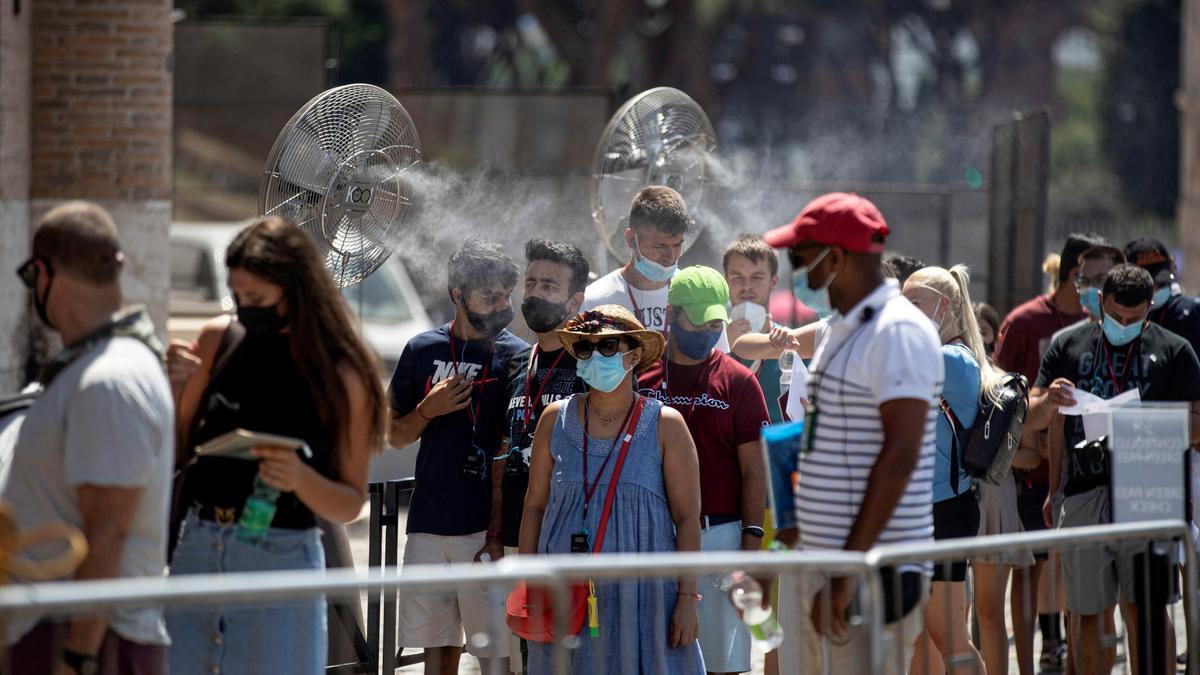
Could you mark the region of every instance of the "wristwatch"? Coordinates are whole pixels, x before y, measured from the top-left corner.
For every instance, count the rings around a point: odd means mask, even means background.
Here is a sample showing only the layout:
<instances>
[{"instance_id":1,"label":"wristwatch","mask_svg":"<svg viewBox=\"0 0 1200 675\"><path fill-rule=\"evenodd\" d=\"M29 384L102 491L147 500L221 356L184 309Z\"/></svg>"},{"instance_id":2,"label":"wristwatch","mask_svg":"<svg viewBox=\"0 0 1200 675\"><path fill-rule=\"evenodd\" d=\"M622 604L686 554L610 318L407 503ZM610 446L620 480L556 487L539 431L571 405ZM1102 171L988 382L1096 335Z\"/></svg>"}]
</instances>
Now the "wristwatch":
<instances>
[{"instance_id":1,"label":"wristwatch","mask_svg":"<svg viewBox=\"0 0 1200 675\"><path fill-rule=\"evenodd\" d=\"M61 657L64 663L79 675L98 675L99 671L99 663L96 656L77 652L64 648L61 653Z\"/></svg>"}]
</instances>

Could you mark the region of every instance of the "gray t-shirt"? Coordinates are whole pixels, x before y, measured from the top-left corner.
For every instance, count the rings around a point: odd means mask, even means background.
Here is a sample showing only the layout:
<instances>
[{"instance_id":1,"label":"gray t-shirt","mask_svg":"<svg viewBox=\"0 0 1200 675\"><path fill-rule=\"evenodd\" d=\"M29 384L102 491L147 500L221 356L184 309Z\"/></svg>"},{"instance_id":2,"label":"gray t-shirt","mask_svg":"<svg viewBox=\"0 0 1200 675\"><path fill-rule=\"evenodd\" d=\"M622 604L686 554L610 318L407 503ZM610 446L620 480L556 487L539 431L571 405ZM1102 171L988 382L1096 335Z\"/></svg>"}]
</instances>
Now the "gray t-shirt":
<instances>
[{"instance_id":1,"label":"gray t-shirt","mask_svg":"<svg viewBox=\"0 0 1200 675\"><path fill-rule=\"evenodd\" d=\"M121 577L160 576L164 574L174 439L174 415L171 391L160 361L145 345L130 337L115 337L101 342L61 372L30 408L19 431L6 482L0 488L0 495L10 503L18 527L23 530L58 520L83 530L77 495L78 485L145 489L131 521L119 572ZM109 617L110 628L124 639L146 644L169 644L161 607L114 610ZM6 643L13 644L36 624L40 617L26 616L8 621ZM28 556L35 560L60 554L61 548L33 549Z\"/></svg>"}]
</instances>

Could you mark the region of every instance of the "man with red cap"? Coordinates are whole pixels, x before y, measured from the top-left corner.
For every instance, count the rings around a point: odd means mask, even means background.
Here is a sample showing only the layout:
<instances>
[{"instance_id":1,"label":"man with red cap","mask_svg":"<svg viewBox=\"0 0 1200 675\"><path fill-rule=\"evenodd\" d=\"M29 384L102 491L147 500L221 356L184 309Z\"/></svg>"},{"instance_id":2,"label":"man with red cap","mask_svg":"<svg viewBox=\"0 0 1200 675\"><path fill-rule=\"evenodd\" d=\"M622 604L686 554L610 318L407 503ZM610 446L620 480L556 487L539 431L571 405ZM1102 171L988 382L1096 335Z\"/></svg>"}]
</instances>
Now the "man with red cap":
<instances>
[{"instance_id":1,"label":"man with red cap","mask_svg":"<svg viewBox=\"0 0 1200 675\"><path fill-rule=\"evenodd\" d=\"M944 380L939 338L927 317L902 296L896 281L884 278L880 262L889 228L875 205L855 194L830 193L811 201L790 224L765 234L766 243L787 250L795 273L794 286L801 301L816 310L835 309L811 362L805 435L802 445L795 501L803 550L865 551L878 544L924 543L933 541L932 482L937 404ZM869 621L852 621L868 605L854 602L858 594L857 579L837 576L827 583L807 577L801 580L800 603L799 647L804 669L829 668L822 672L869 673ZM928 591L927 570L918 564L901 566L884 574L886 673L903 673L911 657L913 642L921 629L921 605ZM785 662L797 656L784 650L780 657L781 672L798 672ZM820 638L829 638L823 650Z\"/></svg>"}]
</instances>

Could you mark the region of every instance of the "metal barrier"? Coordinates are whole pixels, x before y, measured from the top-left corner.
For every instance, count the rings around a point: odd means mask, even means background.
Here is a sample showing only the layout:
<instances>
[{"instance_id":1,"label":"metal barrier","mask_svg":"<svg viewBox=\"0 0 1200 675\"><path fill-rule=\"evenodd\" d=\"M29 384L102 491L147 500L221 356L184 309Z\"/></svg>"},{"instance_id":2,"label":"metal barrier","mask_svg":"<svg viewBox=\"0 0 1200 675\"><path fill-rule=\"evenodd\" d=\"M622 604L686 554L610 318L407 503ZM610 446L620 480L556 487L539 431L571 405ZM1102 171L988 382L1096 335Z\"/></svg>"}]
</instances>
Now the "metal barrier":
<instances>
[{"instance_id":1,"label":"metal barrier","mask_svg":"<svg viewBox=\"0 0 1200 675\"><path fill-rule=\"evenodd\" d=\"M1200 619L1197 615L1197 595L1200 584L1196 550L1192 542L1188 524L1176 521L1150 521L1136 524L1089 526L1010 535L1002 535L946 540L925 544L879 546L866 553L867 564L877 570L905 563L929 561L936 563L958 561L982 556L1021 553L1063 552L1089 545L1164 540L1181 542L1185 557L1183 593L1194 601L1185 603L1186 638L1189 656L1188 674L1200 675ZM1141 649L1142 657L1151 657L1156 650ZM1165 672L1158 668L1143 668L1140 672ZM1139 637L1147 636L1148 630L1139 630ZM1151 581L1148 575L1143 581Z\"/></svg>"},{"instance_id":2,"label":"metal barrier","mask_svg":"<svg viewBox=\"0 0 1200 675\"><path fill-rule=\"evenodd\" d=\"M880 546L865 554L842 552L732 552L624 554L597 556L511 556L489 565L469 564L414 566L401 570L392 565L368 570L280 571L21 585L0 588L0 619L30 614L68 615L97 610L154 605L173 607L285 601L321 596L358 599L361 592L368 592L370 626L380 627L378 609L383 608L383 628L394 626L396 594L452 591L474 585L508 589L521 579L546 586L555 595L557 607L568 606L568 588L571 581L720 574L737 569L761 575L859 576L865 583L863 615L867 623L870 672L884 672L883 635L883 587L879 573L900 564L953 560L988 554L1064 550L1072 546L1123 541L1175 539L1188 542L1185 591L1195 598L1197 586L1197 560L1184 523L1158 521L1134 525L1111 525L945 541L922 545ZM372 542L372 563L395 558L398 535L392 531ZM1194 661L1189 672L1195 675L1196 655L1200 655L1200 632L1194 604L1187 609L1188 643ZM554 644L552 659L554 673L569 671L569 639ZM488 636L505 640L508 632L502 611L493 611L488 618ZM373 493L372 509L379 509L381 522L385 522L386 487L377 502ZM397 663L386 663L395 642L384 644L382 665L394 672ZM565 617L559 611L559 634L566 634ZM784 624L790 637L797 628ZM899 672L904 672L904 663L897 662Z\"/></svg>"},{"instance_id":3,"label":"metal barrier","mask_svg":"<svg viewBox=\"0 0 1200 675\"><path fill-rule=\"evenodd\" d=\"M350 570L254 572L37 584L0 588L0 617L15 617L31 613L56 616L74 615L100 610L151 605L181 607L290 601L319 596L356 598L359 592L408 593L455 590L475 583L510 588L522 579L550 588L558 607L568 606L568 585L575 580L616 580L634 577L674 577L682 575L721 574L736 569L759 574L790 573L865 577L870 588L871 570L862 554L836 552L820 553L705 552L697 553L615 554L600 556L512 556L488 565L468 564L413 566L401 572L394 568L362 572ZM569 672L568 640L559 640L553 648L553 672ZM503 615L490 616L490 635L506 636L508 631ZM566 634L565 615L558 612L559 634ZM879 635L876 626L870 635Z\"/></svg>"}]
</instances>

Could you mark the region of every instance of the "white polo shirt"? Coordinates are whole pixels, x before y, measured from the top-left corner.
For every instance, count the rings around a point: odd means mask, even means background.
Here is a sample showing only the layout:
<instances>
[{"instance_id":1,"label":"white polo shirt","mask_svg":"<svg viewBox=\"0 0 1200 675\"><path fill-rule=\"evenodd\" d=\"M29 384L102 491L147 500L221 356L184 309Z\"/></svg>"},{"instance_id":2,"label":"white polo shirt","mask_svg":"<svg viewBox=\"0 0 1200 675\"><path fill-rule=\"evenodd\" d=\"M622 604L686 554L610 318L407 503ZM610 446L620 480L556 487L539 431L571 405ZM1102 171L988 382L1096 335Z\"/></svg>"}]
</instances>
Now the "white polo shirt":
<instances>
[{"instance_id":1,"label":"white polo shirt","mask_svg":"<svg viewBox=\"0 0 1200 675\"><path fill-rule=\"evenodd\" d=\"M903 496L878 539L879 544L926 542L933 541L932 485L937 404L944 378L940 342L931 321L900 294L897 282L889 279L844 315L833 316L811 363L808 387L809 398L816 410L813 450L800 455L796 505L802 546L806 549L842 550L860 508L872 469L881 450L883 435L879 405L897 399L921 399L929 402L919 460Z\"/></svg>"}]
</instances>

